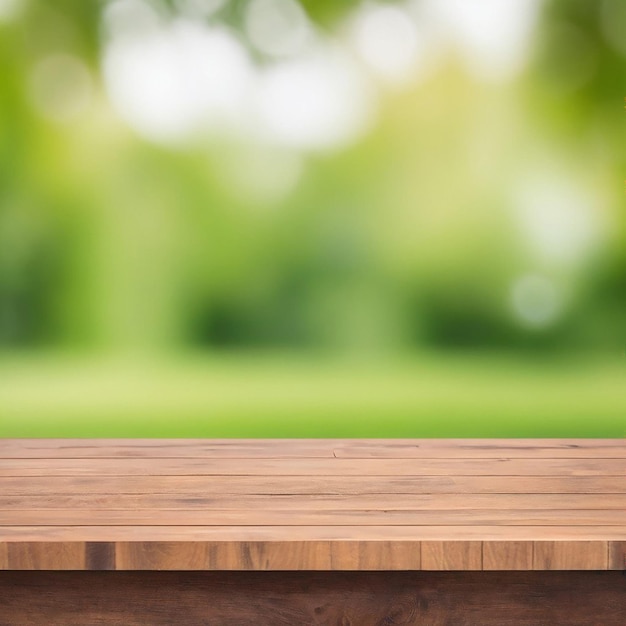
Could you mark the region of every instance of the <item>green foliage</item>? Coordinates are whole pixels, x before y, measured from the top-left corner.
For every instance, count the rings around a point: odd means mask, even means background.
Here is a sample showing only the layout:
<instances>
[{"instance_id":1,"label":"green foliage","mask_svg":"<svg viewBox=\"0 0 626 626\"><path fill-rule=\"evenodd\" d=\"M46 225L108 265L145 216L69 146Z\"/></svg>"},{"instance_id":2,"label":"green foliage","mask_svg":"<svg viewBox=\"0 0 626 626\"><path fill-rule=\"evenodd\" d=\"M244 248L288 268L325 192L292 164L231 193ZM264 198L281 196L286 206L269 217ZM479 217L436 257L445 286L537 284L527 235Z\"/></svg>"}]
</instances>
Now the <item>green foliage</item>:
<instances>
[{"instance_id":1,"label":"green foliage","mask_svg":"<svg viewBox=\"0 0 626 626\"><path fill-rule=\"evenodd\" d=\"M626 296L625 224L621 183L626 167L623 79L626 73L624 52L610 35L619 28L607 19L626 20L618 1L550 1L544 8L529 69L516 87L476 85L452 55L425 81L404 90L382 90L377 121L371 132L353 145L334 152L298 155L302 175L294 190L275 200L245 187L249 175L264 164L281 171L283 154L258 155L243 142L211 138L184 151L154 146L131 131L116 116L104 92L100 64L103 45L101 15L105 4L65 0L53 3L30 1L20 17L0 28L0 347L78 347L98 350L281 347L381 353L419 348L489 348L564 351L581 346L616 352L626 340L622 314ZM520 174L545 150L547 161L562 159L568 180L600 190L612 234L577 266L553 269L533 257L511 217L512 194ZM82 59L92 74L95 103L79 121L64 125L48 118L33 104L32 75L39 61L60 52ZM568 292L567 312L547 328L528 327L513 315L508 296L517 275L544 271ZM310 18L332 35L359 2L306 2L302 4ZM210 20L241 30L243 2L230 2Z\"/></svg>"}]
</instances>

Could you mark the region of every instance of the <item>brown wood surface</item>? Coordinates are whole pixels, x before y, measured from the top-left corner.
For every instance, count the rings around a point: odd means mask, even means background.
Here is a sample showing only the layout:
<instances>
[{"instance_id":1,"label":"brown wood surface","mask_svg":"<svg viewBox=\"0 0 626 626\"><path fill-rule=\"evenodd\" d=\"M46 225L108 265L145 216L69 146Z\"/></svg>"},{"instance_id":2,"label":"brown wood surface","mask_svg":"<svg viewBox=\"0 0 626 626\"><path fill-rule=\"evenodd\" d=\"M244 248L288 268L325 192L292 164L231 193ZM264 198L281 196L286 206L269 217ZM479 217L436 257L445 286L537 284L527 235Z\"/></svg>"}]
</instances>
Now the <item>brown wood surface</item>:
<instances>
[{"instance_id":1,"label":"brown wood surface","mask_svg":"<svg viewBox=\"0 0 626 626\"><path fill-rule=\"evenodd\" d=\"M434 541L422 543L422 568L425 570L440 570L444 571L465 570L482 570L482 542L473 541Z\"/></svg>"},{"instance_id":2,"label":"brown wood surface","mask_svg":"<svg viewBox=\"0 0 626 626\"><path fill-rule=\"evenodd\" d=\"M468 494L481 494L574 494L626 494L626 476L586 477L558 476L543 477L537 476L402 476L301 476L196 476L112 476L100 477L66 476L12 477L0 478L3 495L67 495L98 494L102 495L131 494L135 495L158 494L181 495L198 498L219 494L240 495L340 495L344 496L363 495L376 495L382 498L389 494L427 495L432 494Z\"/></svg>"},{"instance_id":3,"label":"brown wood surface","mask_svg":"<svg viewBox=\"0 0 626 626\"><path fill-rule=\"evenodd\" d=\"M479 440L26 440L0 440L0 569L40 569L327 570L547 570L626 569L626 440L547 439Z\"/></svg>"},{"instance_id":4,"label":"brown wood surface","mask_svg":"<svg viewBox=\"0 0 626 626\"><path fill-rule=\"evenodd\" d=\"M487 571L494 570L529 570L533 569L534 549L534 542L512 541L505 542L501 541L483 541L482 560L482 569Z\"/></svg>"},{"instance_id":5,"label":"brown wood surface","mask_svg":"<svg viewBox=\"0 0 626 626\"><path fill-rule=\"evenodd\" d=\"M608 552L606 542L582 541L566 541L556 542L534 542L533 568L539 570L597 570L608 569Z\"/></svg>"},{"instance_id":6,"label":"brown wood surface","mask_svg":"<svg viewBox=\"0 0 626 626\"><path fill-rule=\"evenodd\" d=\"M608 569L615 570L626 570L626 541L621 542L611 542L609 546L609 565Z\"/></svg>"},{"instance_id":7,"label":"brown wood surface","mask_svg":"<svg viewBox=\"0 0 626 626\"><path fill-rule=\"evenodd\" d=\"M146 476L248 476L252 475L275 476L399 476L565 476L617 476L622 477L626 475L626 459L615 458L596 459L580 458L574 464L571 459L542 459L541 463L531 458L496 459L398 458L370 458L365 464L362 459L342 458L242 459L232 458L163 458L156 465L153 458L95 458L86 463L84 458L62 459L0 459L0 477L19 476Z\"/></svg>"},{"instance_id":8,"label":"brown wood surface","mask_svg":"<svg viewBox=\"0 0 626 626\"><path fill-rule=\"evenodd\" d=\"M178 439L0 439L0 458L31 459L42 458L118 458L122 457L179 458L322 458L480 458L626 458L626 449L623 439L560 439L308 439L224 439L214 440Z\"/></svg>"},{"instance_id":9,"label":"brown wood surface","mask_svg":"<svg viewBox=\"0 0 626 626\"><path fill-rule=\"evenodd\" d=\"M0 496L0 510L16 509L21 510L32 509L85 508L93 510L123 509L148 510L182 509L189 510L205 510L215 507L227 509L262 509L287 510L311 507L321 511L330 510L376 509L380 504L380 494L350 494L349 498L344 495L286 494L246 494L245 499L235 494L195 494L191 496L178 494L99 494L85 493L64 495L55 494L31 496L27 495ZM512 510L533 510L538 511L554 509L587 510L626 510L626 494L507 494L507 505ZM385 494L385 510L403 510L416 507L423 511L440 510L502 510L502 494L472 494L471 500L464 494L447 494Z\"/></svg>"},{"instance_id":10,"label":"brown wood surface","mask_svg":"<svg viewBox=\"0 0 626 626\"><path fill-rule=\"evenodd\" d=\"M69 526L2 526L3 541L63 541L100 542L106 540L115 542L126 541L219 541L270 541L276 543L289 543L295 541L331 541L337 543L356 540L374 542L390 540L397 541L553 541L603 541L608 547L607 534L619 541L626 541L626 532L623 527L607 526L468 526L391 526L387 525L355 527L351 526L140 526Z\"/></svg>"},{"instance_id":11,"label":"brown wood surface","mask_svg":"<svg viewBox=\"0 0 626 626\"><path fill-rule=\"evenodd\" d=\"M32 526L66 526L69 520L79 526L101 525L114 526L221 526L281 526L328 525L356 527L377 526L520 526L520 512L515 510L487 510L473 509L451 510L421 510L417 508L402 510L355 509L351 510L314 510L310 508L292 509L258 509L252 514L251 509L225 509L218 506L209 510L161 509L134 510L128 509L22 509L0 510L0 525L9 526L27 525ZM614 510L559 509L555 510L526 510L524 512L524 526L594 526L598 527L626 525L626 511Z\"/></svg>"},{"instance_id":12,"label":"brown wood surface","mask_svg":"<svg viewBox=\"0 0 626 626\"><path fill-rule=\"evenodd\" d=\"M96 624L127 626L169 626L173 624L235 626L382 626L395 624L431 626L623 626L626 613L626 581L621 572L480 572L374 572L0 572L0 626L39 626L46 624L81 626Z\"/></svg>"}]
</instances>

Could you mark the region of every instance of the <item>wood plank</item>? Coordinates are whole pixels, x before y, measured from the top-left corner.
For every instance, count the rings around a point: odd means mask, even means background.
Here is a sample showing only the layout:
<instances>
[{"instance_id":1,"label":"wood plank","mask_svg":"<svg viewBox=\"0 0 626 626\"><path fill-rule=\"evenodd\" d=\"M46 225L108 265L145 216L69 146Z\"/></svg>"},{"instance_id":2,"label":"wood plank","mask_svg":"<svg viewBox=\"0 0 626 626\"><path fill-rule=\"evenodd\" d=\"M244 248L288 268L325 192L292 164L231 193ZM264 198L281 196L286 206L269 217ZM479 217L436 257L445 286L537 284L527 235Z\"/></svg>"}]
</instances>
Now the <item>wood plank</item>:
<instances>
[{"instance_id":1,"label":"wood plank","mask_svg":"<svg viewBox=\"0 0 626 626\"><path fill-rule=\"evenodd\" d=\"M125 439L41 439L0 439L0 459L73 458L178 458L271 458L333 457L333 440L319 439L305 439L289 440L291 444L286 446L284 439Z\"/></svg>"},{"instance_id":2,"label":"wood plank","mask_svg":"<svg viewBox=\"0 0 626 626\"><path fill-rule=\"evenodd\" d=\"M465 570L482 570L482 543L479 541L457 541L453 542L433 541L424 541L421 545L421 566L423 570L440 570L444 571Z\"/></svg>"},{"instance_id":3,"label":"wood plank","mask_svg":"<svg viewBox=\"0 0 626 626\"><path fill-rule=\"evenodd\" d=\"M89 526L68 525L64 526L5 526L0 528L0 542L29 541L257 541L421 541L425 540L442 541L524 541L528 540L565 542L590 541L626 541L626 528L622 526L484 526L477 525L459 526L365 526L361 527L347 526L136 526Z\"/></svg>"},{"instance_id":4,"label":"wood plank","mask_svg":"<svg viewBox=\"0 0 626 626\"><path fill-rule=\"evenodd\" d=\"M420 542L393 542L385 541L332 543L328 541L303 542L148 542L137 541L112 543L92 542L86 543L85 570L245 570L256 571L279 570L420 570ZM53 556L59 553L62 545L46 542L39 544L41 551ZM0 544L0 548L6 552L7 544ZM7 560L0 569L8 569Z\"/></svg>"},{"instance_id":5,"label":"wood plank","mask_svg":"<svg viewBox=\"0 0 626 626\"><path fill-rule=\"evenodd\" d=\"M87 493L96 494L161 494L166 493L202 497L208 493L215 494L319 495L394 494L453 494L496 493L526 494L531 493L569 493L626 494L626 480L622 477L531 477L469 476L449 477L439 476L395 477L380 477L374 481L371 477L353 476L296 477L220 476L143 476L109 477L105 480L98 477L6 477L1 480L2 495L67 495Z\"/></svg>"},{"instance_id":6,"label":"wood plank","mask_svg":"<svg viewBox=\"0 0 626 626\"><path fill-rule=\"evenodd\" d=\"M534 541L534 569L541 570L600 570L608 568L608 542L598 541Z\"/></svg>"},{"instance_id":7,"label":"wood plank","mask_svg":"<svg viewBox=\"0 0 626 626\"><path fill-rule=\"evenodd\" d=\"M161 543L137 541L132 543L120 542L115 545L115 561L117 570L203 570L208 569L208 544L201 542L159 542Z\"/></svg>"},{"instance_id":8,"label":"wood plank","mask_svg":"<svg viewBox=\"0 0 626 626\"><path fill-rule=\"evenodd\" d=\"M7 569L18 570L85 570L85 543L78 541L56 542L26 542L15 542L7 544L8 560Z\"/></svg>"},{"instance_id":9,"label":"wood plank","mask_svg":"<svg viewBox=\"0 0 626 626\"><path fill-rule=\"evenodd\" d=\"M518 511L469 509L459 510L385 510L383 499L380 510L317 510L311 507L299 510L277 509L261 509L257 510L208 508L204 510L194 509L156 509L152 510L114 509L95 510L81 509L18 509L0 510L0 525L15 526L65 526L70 519L74 525L145 526L202 526L233 525L238 526L339 525L360 527L381 525L398 526L438 525L457 526L475 525L492 526L503 525L522 526L614 526L623 525L626 529L626 510L526 510L522 520Z\"/></svg>"},{"instance_id":10,"label":"wood plank","mask_svg":"<svg viewBox=\"0 0 626 626\"><path fill-rule=\"evenodd\" d=\"M214 569L222 569L237 570L258 570L262 571L273 570L331 570L331 564L330 541L315 541L309 542L297 541L295 542L232 542L217 544L214 548L210 565Z\"/></svg>"},{"instance_id":11,"label":"wood plank","mask_svg":"<svg viewBox=\"0 0 626 626\"><path fill-rule=\"evenodd\" d=\"M103 571L116 569L115 542L86 542L85 547L85 569L90 570L96 570Z\"/></svg>"},{"instance_id":12,"label":"wood plank","mask_svg":"<svg viewBox=\"0 0 626 626\"><path fill-rule=\"evenodd\" d=\"M414 541L347 541L343 542L330 542L331 564L330 570L356 570L367 571L384 570L388 571L399 570L419 570L421 566L421 543Z\"/></svg>"},{"instance_id":13,"label":"wood plank","mask_svg":"<svg viewBox=\"0 0 626 626\"><path fill-rule=\"evenodd\" d=\"M297 458L301 457L376 458L620 458L626 458L626 439L544 439L513 439L271 439L0 439L0 458L109 458L130 457L179 458Z\"/></svg>"},{"instance_id":14,"label":"wood plank","mask_svg":"<svg viewBox=\"0 0 626 626\"><path fill-rule=\"evenodd\" d=\"M2 545L2 553L6 555L1 569L74 569L200 570L209 569L232 570L399 570L421 569L432 570L462 570L466 569L505 570L582 570L625 569L623 545L611 548L617 561L607 562L608 542L536 542L534 565L528 548L533 542L484 542L480 559L479 549L481 542L445 541L426 541L420 546L420 541L345 541L275 541L247 542L235 541L219 542L187 541L117 542L113 560L96 562L85 558L85 545L81 542L15 542Z\"/></svg>"},{"instance_id":15,"label":"wood plank","mask_svg":"<svg viewBox=\"0 0 626 626\"><path fill-rule=\"evenodd\" d=\"M482 562L484 570L529 570L533 569L533 543L529 541L485 541L483 544L483 558Z\"/></svg>"},{"instance_id":16,"label":"wood plank","mask_svg":"<svg viewBox=\"0 0 626 626\"><path fill-rule=\"evenodd\" d=\"M8 543L0 543L0 570L8 569Z\"/></svg>"},{"instance_id":17,"label":"wood plank","mask_svg":"<svg viewBox=\"0 0 626 626\"><path fill-rule=\"evenodd\" d=\"M609 543L609 562L608 569L615 570L626 570L626 541L613 541Z\"/></svg>"},{"instance_id":18,"label":"wood plank","mask_svg":"<svg viewBox=\"0 0 626 626\"><path fill-rule=\"evenodd\" d=\"M329 541L295 542L121 542L116 545L116 561L118 570L243 570L256 571L279 570L331 570L330 545Z\"/></svg>"},{"instance_id":19,"label":"wood plank","mask_svg":"<svg viewBox=\"0 0 626 626\"><path fill-rule=\"evenodd\" d=\"M174 509L198 510L213 509L250 510L264 509L283 510L295 510L307 508L320 511L331 510L377 509L392 510L418 509L423 511L432 510L500 510L504 508L524 515L523 511L532 510L539 511L549 509L584 510L626 510L626 494L470 494L427 494L325 495L266 495L244 494L239 495L223 494L179 495L173 493L157 494L85 494L71 495L0 496L0 511L22 509L40 510L55 509L86 509L96 511L111 509L143 510Z\"/></svg>"},{"instance_id":20,"label":"wood plank","mask_svg":"<svg viewBox=\"0 0 626 626\"><path fill-rule=\"evenodd\" d=\"M0 575L0 603L3 609L2 623L14 625L62 624L66 626L83 626L87 624L149 624L155 626L178 624L183 616L185 624L218 624L222 626L289 626L309 624L336 624L360 626L379 626L383 624L446 626L453 624L479 626L544 626L548 624L563 624L569 626L623 626L626 607L623 576L618 572L485 572L478 576L472 572L218 572L5 572Z\"/></svg>"},{"instance_id":21,"label":"wood plank","mask_svg":"<svg viewBox=\"0 0 626 626\"><path fill-rule=\"evenodd\" d=\"M297 541L295 542L233 542L217 543L212 546L209 565L211 569L266 571L271 570L331 570L330 541L315 541L309 542Z\"/></svg>"},{"instance_id":22,"label":"wood plank","mask_svg":"<svg viewBox=\"0 0 626 626\"><path fill-rule=\"evenodd\" d=\"M622 458L626 458L626 439L526 439L522 438L512 439L451 439L420 439L360 440L356 439L338 440L333 446L334 455L339 458L474 458Z\"/></svg>"},{"instance_id":23,"label":"wood plank","mask_svg":"<svg viewBox=\"0 0 626 626\"><path fill-rule=\"evenodd\" d=\"M343 458L253 459L200 459L196 458L174 459L132 458L111 459L107 458L81 459L0 459L0 477L19 476L170 476L217 475L240 476L252 475L273 476L421 476L588 476L620 476L626 479L626 459L590 459L586 458L542 459L539 464L536 459L501 458L487 459L406 459L384 458L360 459Z\"/></svg>"}]
</instances>

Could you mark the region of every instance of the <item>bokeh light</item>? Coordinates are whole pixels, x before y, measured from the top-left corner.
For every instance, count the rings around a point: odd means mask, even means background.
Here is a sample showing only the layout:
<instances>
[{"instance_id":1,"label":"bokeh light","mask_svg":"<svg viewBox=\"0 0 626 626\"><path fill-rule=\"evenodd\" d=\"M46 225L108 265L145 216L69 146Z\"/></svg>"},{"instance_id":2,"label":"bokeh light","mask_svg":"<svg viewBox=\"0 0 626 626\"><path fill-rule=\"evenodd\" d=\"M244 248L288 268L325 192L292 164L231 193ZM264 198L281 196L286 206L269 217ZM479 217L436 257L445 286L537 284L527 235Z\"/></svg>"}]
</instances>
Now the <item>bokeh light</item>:
<instances>
[{"instance_id":1,"label":"bokeh light","mask_svg":"<svg viewBox=\"0 0 626 626\"><path fill-rule=\"evenodd\" d=\"M363 435L478 434L625 434L626 179L626 11L622 0L407 0L334 2L327 0L111 0L95 3L0 0L0 434L108 434Z\"/></svg>"},{"instance_id":2,"label":"bokeh light","mask_svg":"<svg viewBox=\"0 0 626 626\"><path fill-rule=\"evenodd\" d=\"M416 65L421 61L420 57L421 51L418 30L415 22L407 11L395 6L371 5L366 5L361 14L356 17L354 27L354 40L358 52L375 73L392 82L404 82L416 76Z\"/></svg>"},{"instance_id":3,"label":"bokeh light","mask_svg":"<svg viewBox=\"0 0 626 626\"><path fill-rule=\"evenodd\" d=\"M245 25L246 33L252 45L261 53L276 57L293 56L303 51L313 36L310 24L304 11L296 0L250 0L246 8Z\"/></svg>"}]
</instances>

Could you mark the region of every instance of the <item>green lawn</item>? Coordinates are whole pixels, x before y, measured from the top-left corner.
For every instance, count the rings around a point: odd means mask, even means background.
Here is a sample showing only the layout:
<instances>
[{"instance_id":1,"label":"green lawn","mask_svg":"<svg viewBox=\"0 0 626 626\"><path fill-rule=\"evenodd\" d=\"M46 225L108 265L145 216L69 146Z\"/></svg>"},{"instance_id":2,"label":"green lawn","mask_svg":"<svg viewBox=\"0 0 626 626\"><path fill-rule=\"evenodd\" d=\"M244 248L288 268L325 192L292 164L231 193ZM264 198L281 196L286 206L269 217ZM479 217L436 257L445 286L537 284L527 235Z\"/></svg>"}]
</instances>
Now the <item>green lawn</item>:
<instances>
[{"instance_id":1,"label":"green lawn","mask_svg":"<svg viewBox=\"0 0 626 626\"><path fill-rule=\"evenodd\" d=\"M220 357L197 357L162 361L98 360L64 356L6 356L0 360L0 437L622 437L626 436L626 359L549 361L485 355L463 356L429 356L418 359L362 362L274 355L235 355Z\"/></svg>"}]
</instances>

